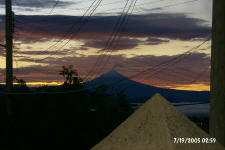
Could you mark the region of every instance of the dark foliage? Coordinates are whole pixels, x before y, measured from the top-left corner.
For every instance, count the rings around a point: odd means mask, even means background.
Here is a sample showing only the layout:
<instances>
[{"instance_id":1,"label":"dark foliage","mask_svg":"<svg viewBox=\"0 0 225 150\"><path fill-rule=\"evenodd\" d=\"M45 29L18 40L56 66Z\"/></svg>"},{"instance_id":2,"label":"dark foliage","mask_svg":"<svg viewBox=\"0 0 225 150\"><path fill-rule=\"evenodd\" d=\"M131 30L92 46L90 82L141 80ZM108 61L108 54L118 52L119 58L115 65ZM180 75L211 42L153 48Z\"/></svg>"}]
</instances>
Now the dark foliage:
<instances>
[{"instance_id":1,"label":"dark foliage","mask_svg":"<svg viewBox=\"0 0 225 150\"><path fill-rule=\"evenodd\" d=\"M193 121L195 123L206 132L209 133L209 117L189 117L189 119Z\"/></svg>"},{"instance_id":2,"label":"dark foliage","mask_svg":"<svg viewBox=\"0 0 225 150\"><path fill-rule=\"evenodd\" d=\"M76 150L87 150L96 144L112 131L114 129L132 113L132 109L127 102L125 95L121 92L109 96L106 92L107 87L103 86L100 87L90 94L88 90L84 86L83 80L79 77L77 72L70 67L69 68L63 67L63 70L59 73L65 77L65 81L63 85L59 87L51 87L45 86L37 88L35 92L29 90L24 81L18 79L18 84L14 86L13 90L14 94L10 95L5 95L5 97L1 99L0 104L1 109L0 114L1 119L0 130L0 149L3 150L13 149L20 150L45 150L60 149L67 150L71 149Z\"/></svg>"}]
</instances>

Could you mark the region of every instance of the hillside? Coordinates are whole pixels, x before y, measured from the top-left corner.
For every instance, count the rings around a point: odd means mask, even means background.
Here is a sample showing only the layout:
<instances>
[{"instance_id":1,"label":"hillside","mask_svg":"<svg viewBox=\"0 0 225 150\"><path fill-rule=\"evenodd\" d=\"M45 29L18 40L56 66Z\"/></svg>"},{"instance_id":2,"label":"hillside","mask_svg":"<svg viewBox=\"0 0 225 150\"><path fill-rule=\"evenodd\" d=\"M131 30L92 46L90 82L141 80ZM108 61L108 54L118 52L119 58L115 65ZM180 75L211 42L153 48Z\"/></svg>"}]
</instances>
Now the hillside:
<instances>
[{"instance_id":1,"label":"hillside","mask_svg":"<svg viewBox=\"0 0 225 150\"><path fill-rule=\"evenodd\" d=\"M111 70L111 71L105 74L104 74L97 78L87 83L86 82L86 87L95 87L99 86L103 84L108 85L109 89L108 92L111 93L113 92L122 90L129 97L129 101L132 102L142 103L144 102L151 97L156 93L160 93L162 95L167 99L172 102L208 102L210 97L210 93L207 91L201 91L203 92L195 91L191 91L177 90L161 88L156 87L144 84L131 80L128 78L122 75L114 70Z\"/></svg>"}]
</instances>

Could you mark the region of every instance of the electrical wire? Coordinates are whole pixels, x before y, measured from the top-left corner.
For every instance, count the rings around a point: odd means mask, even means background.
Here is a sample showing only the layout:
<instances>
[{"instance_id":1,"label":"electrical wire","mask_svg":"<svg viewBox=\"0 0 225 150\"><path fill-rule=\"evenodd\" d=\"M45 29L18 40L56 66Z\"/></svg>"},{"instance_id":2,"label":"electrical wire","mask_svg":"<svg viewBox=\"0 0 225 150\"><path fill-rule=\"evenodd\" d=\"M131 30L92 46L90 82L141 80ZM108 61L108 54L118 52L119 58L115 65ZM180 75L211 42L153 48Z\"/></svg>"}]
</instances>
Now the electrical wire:
<instances>
[{"instance_id":1,"label":"electrical wire","mask_svg":"<svg viewBox=\"0 0 225 150\"><path fill-rule=\"evenodd\" d=\"M77 35L82 28L86 24L87 18L85 21L84 18L85 20L85 15L88 13L89 17L92 15L102 1L103 0L99 0L94 7L90 12L88 12L91 8L92 6L93 8L93 6L97 0L95 0L90 6L88 10L86 10L82 17L80 17L78 21L74 23L63 37L65 38L62 40L66 40L66 36L70 35L68 36L70 36L68 40L64 45L60 47L60 49L64 47L64 46L70 42L74 35L71 36L70 34L70 30L71 30L77 25L75 24L79 24L80 25L77 30L76 35ZM46 57L42 58L43 59L34 60L35 62L40 61L42 61L48 58L50 58L50 56L57 54L58 51L54 52L56 53L52 53ZM59 40L55 43L56 44L51 45L48 49L54 46L60 42L61 42L62 39L61 39Z\"/></svg>"},{"instance_id":2,"label":"electrical wire","mask_svg":"<svg viewBox=\"0 0 225 150\"><path fill-rule=\"evenodd\" d=\"M171 5L167 5L167 6L160 7L160 9L168 7L170 7L174 6L188 3L196 1L199 1L197 0L191 0L193 1L189 1L175 4ZM107 61L106 62L103 66L105 66L108 62L110 58L110 56L109 56ZM155 7L154 9L150 9L150 11L152 11L156 10ZM103 67L102 67L103 69L105 68ZM163 1L164 0L162 0L162 1ZM134 6L135 6L135 5L134 4ZM132 11L133 13L133 10Z\"/></svg>"},{"instance_id":3,"label":"electrical wire","mask_svg":"<svg viewBox=\"0 0 225 150\"><path fill-rule=\"evenodd\" d=\"M148 71L152 71L150 75L146 76L149 78L147 79L151 78L157 74L161 72L159 71L166 69L162 67L167 67L167 69L169 65L175 65L175 64L180 62L182 59L183 58L188 56L192 53L191 52L197 49L207 42L210 38L207 38L207 39L198 45L194 47L182 54L178 55L178 56L168 60L160 63L161 64L156 65L153 67L140 72L134 75L130 78L128 79L139 77L137 76L141 76ZM196 78L196 79L190 82L190 83L194 84L192 83L196 82L199 77L198 75ZM124 90L128 88L132 86L128 86L123 89ZM147 78L145 77L146 78L141 78L143 79ZM121 82L120 80L119 82Z\"/></svg>"},{"instance_id":4,"label":"electrical wire","mask_svg":"<svg viewBox=\"0 0 225 150\"><path fill-rule=\"evenodd\" d=\"M55 46L59 43L61 43L65 40L67 35L65 37L64 35L62 39L64 40L61 42L61 39L51 46L46 49L45 51L47 51ZM160 2L160 1L164 1L166 0L161 0L159 1L153 1L152 3ZM112 4L112 3L108 3L103 6L110 4ZM144 3L140 4L142 5L146 4ZM19 20L17 21L21 23L21 21ZM88 19L91 20L91 19L92 18ZM84 7L87 8L89 7ZM19 28L18 27L18 29L19 29ZM21 29L21 28L20 27L20 29ZM43 52L44 52L44 51L43 50Z\"/></svg>"},{"instance_id":5,"label":"electrical wire","mask_svg":"<svg viewBox=\"0 0 225 150\"><path fill-rule=\"evenodd\" d=\"M104 59L105 56L107 56L107 54L104 54L110 51L110 48L114 43L117 39L117 37L120 31L121 31L121 27L122 27L127 18L128 13L134 1L133 0L129 6L128 5L128 4L129 0L128 0L125 5L123 9L123 11L120 16L114 27L113 31L105 46L101 51L103 51L103 54L99 56L99 57L96 61L96 62L90 71L92 71L91 73L93 73L93 71L91 70L93 70L97 69L97 65L101 64ZM87 80L86 79L89 77L90 73L83 79ZM127 7L128 6L128 8L126 12L125 11Z\"/></svg>"},{"instance_id":6,"label":"electrical wire","mask_svg":"<svg viewBox=\"0 0 225 150\"><path fill-rule=\"evenodd\" d=\"M193 1L184 2L171 5L160 7L160 10L162 8L174 6L178 5L192 2L197 1L199 0L191 0ZM47 50L50 49L56 45L60 42L61 43L60 41L62 40L60 40L54 44L45 50L45 51L49 51ZM162 1L166 1L164 0L159 0L161 1L155 1L151 3L156 3ZM153 9L150 10L153 11L157 8L153 8ZM143 4L139 4L142 5L147 4L145 3L141 3ZM66 38L64 37L63 37L64 39ZM52 53L51 57L53 55ZM90 18L90 20L91 20L91 19ZM37 59L37 61L38 61L38 60Z\"/></svg>"},{"instance_id":7,"label":"electrical wire","mask_svg":"<svg viewBox=\"0 0 225 150\"><path fill-rule=\"evenodd\" d=\"M210 102L196 102L198 103L193 103L179 104L172 104L175 106L184 106L193 105L206 104L210 104Z\"/></svg>"},{"instance_id":8,"label":"electrical wire","mask_svg":"<svg viewBox=\"0 0 225 150\"><path fill-rule=\"evenodd\" d=\"M122 24L119 32L118 30L118 35L119 33L118 39L114 45L114 47L110 50L109 51L108 57L107 57L105 62L102 67L101 69L100 67L100 69L98 73L98 75L100 71L101 72L105 67L107 64L107 62L108 64L111 57L111 54L113 51L118 45L119 39L120 41L121 35L122 34L119 34L120 33L123 31L124 27L126 24L130 15L131 15L134 9L137 2L137 0L135 0L133 6L131 13L128 15L129 11L127 12L126 17L123 23L124 25L123 27ZM129 10L131 8L130 6Z\"/></svg>"},{"instance_id":9,"label":"electrical wire","mask_svg":"<svg viewBox=\"0 0 225 150\"><path fill-rule=\"evenodd\" d=\"M122 12L120 16L114 25L113 29L110 36L107 41L105 46L102 50L103 53L100 55L98 57L95 63L90 70L84 79L85 81L93 72L92 70L96 69L97 66L101 61L104 56L104 52L106 51L108 46L112 40L112 38L116 32L116 28L117 29L121 19L122 19L123 16L125 12L125 10L128 4L129 0L127 0Z\"/></svg>"},{"instance_id":10,"label":"electrical wire","mask_svg":"<svg viewBox=\"0 0 225 150\"><path fill-rule=\"evenodd\" d=\"M59 50L66 46L75 36L77 36L80 31L85 25L87 23L88 19L85 18L86 13L88 13L88 12L94 4L95 1L97 1L97 0L95 0L92 4L89 8L84 14L78 21L79 22L74 23L71 27L65 35L64 33L63 39L58 40L57 42L46 49L46 51L55 46L59 43L61 43L65 41L66 40L68 41L59 48L58 49ZM92 15L102 1L103 0L98 0L98 2L97 3L94 7L90 12L88 17L92 16ZM56 49L55 53L53 53L50 55L41 59L37 59L34 61L42 61L48 58L49 58L54 55L57 54L57 50ZM73 36L73 34L69 31L73 30L76 25L77 24L79 25L76 31ZM69 36L71 37L66 37ZM81 25L80 23L81 21Z\"/></svg>"},{"instance_id":11,"label":"electrical wire","mask_svg":"<svg viewBox=\"0 0 225 150\"><path fill-rule=\"evenodd\" d=\"M47 16L51 16L58 4L59 4L60 0L56 0L49 12L48 11ZM22 24L26 25L25 21L18 19L15 18L15 21ZM39 21L42 22L46 20L46 18L45 18L41 20ZM16 3L17 6L19 4L15 1L13 1ZM14 15L17 17L19 16Z\"/></svg>"},{"instance_id":12,"label":"electrical wire","mask_svg":"<svg viewBox=\"0 0 225 150\"><path fill-rule=\"evenodd\" d=\"M6 92L0 92L1 93L11 95L15 94L24 95L28 94L28 95L32 94L30 95L37 94L61 94L66 93L64 94L69 93L76 93L88 90L89 89L93 89L99 86L100 85L96 85L88 88L76 90L65 91L59 92L40 92L32 93L34 92L28 93L29 92L24 93L20 93ZM158 67L164 64L170 63L170 62L179 59L177 58L181 58L185 55L186 55L195 49L198 48L205 43L206 43L207 40L210 40L208 39L204 41L198 45L190 49L174 58L164 61L154 66L157 67ZM128 79L132 79L143 74L144 73L145 73L151 70L152 68L151 69L147 69L139 72L125 79L121 79L116 81L113 81L113 82L108 85L111 85L116 83L120 83Z\"/></svg>"}]
</instances>

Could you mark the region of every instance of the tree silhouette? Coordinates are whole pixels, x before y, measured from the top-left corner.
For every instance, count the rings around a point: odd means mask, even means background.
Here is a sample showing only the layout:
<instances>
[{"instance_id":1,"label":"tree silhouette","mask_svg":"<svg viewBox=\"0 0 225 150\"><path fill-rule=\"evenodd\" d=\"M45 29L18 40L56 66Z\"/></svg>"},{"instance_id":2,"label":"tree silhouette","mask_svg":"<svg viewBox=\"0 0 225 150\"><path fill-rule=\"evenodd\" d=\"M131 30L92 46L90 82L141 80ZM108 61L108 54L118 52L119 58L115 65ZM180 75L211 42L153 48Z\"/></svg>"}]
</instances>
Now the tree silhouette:
<instances>
[{"instance_id":1,"label":"tree silhouette","mask_svg":"<svg viewBox=\"0 0 225 150\"><path fill-rule=\"evenodd\" d=\"M14 77L14 81L15 79L19 85L19 86L23 87L26 86L26 81L22 79L18 79L15 75Z\"/></svg>"},{"instance_id":2,"label":"tree silhouette","mask_svg":"<svg viewBox=\"0 0 225 150\"><path fill-rule=\"evenodd\" d=\"M106 136L130 115L131 109L126 99L126 95L123 92L110 94L108 85L102 85L94 90L89 90L85 88L83 80L79 76L76 70L71 66L62 66L62 69L58 73L64 77L65 79L63 86L45 86L29 89L26 85L25 81L16 77L14 79L18 84L14 85L13 94L9 96L12 99L13 123L12 137L16 137L15 141L12 142L18 150L23 149L23 150L52 149L63 149L67 150L72 149L86 150L90 149ZM2 133L8 129L7 123L8 117L5 107L6 101L0 101L0 116L3 123L0 124L0 136L0 149L8 150L4 146L8 138L8 133ZM24 134L17 134L17 131ZM31 94L23 94L28 92Z\"/></svg>"},{"instance_id":3,"label":"tree silhouette","mask_svg":"<svg viewBox=\"0 0 225 150\"><path fill-rule=\"evenodd\" d=\"M26 84L26 81L24 79L20 79L15 76L14 75L14 79L17 83L17 84L13 86L13 91L16 92L22 92L29 91L29 89Z\"/></svg>"},{"instance_id":4,"label":"tree silhouette","mask_svg":"<svg viewBox=\"0 0 225 150\"><path fill-rule=\"evenodd\" d=\"M58 73L61 75L65 78L64 85L77 85L75 86L79 85L83 85L83 81L79 76L76 70L72 68L74 67L71 65L67 66L69 67L63 66L62 65L62 70Z\"/></svg>"}]
</instances>

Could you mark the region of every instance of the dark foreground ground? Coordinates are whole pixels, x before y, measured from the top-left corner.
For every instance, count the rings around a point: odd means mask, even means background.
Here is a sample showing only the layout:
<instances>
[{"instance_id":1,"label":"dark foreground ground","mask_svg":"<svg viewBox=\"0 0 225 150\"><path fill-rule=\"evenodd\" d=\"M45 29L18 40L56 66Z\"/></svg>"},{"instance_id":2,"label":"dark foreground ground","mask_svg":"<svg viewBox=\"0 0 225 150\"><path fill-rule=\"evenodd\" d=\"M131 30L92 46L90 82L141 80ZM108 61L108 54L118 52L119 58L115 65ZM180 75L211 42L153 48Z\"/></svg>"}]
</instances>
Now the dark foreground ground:
<instances>
[{"instance_id":1,"label":"dark foreground ground","mask_svg":"<svg viewBox=\"0 0 225 150\"><path fill-rule=\"evenodd\" d=\"M81 92L71 93L65 92L72 90L67 88L65 89L57 89L57 95L56 93L56 89L39 89L39 92L47 91L47 94L41 93L23 95L19 90L18 94L8 95L8 101L5 97L1 97L0 104L0 150L15 150L49 150L56 149L71 150L69 149L78 150L88 150L103 139L107 135L128 117L132 114L133 110L130 106L126 99L126 97L122 92L116 93L110 96L106 94L103 86L99 88L91 94L84 90ZM190 119L197 123L202 128L206 131L208 131L208 117L200 118L192 117ZM72 87L73 90L77 87ZM22 92L26 91L24 88Z\"/></svg>"}]
</instances>

